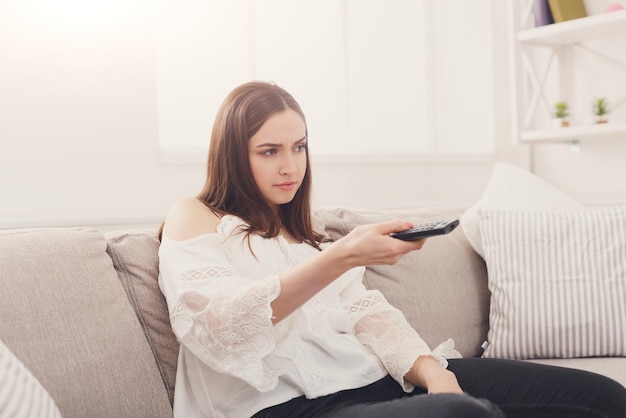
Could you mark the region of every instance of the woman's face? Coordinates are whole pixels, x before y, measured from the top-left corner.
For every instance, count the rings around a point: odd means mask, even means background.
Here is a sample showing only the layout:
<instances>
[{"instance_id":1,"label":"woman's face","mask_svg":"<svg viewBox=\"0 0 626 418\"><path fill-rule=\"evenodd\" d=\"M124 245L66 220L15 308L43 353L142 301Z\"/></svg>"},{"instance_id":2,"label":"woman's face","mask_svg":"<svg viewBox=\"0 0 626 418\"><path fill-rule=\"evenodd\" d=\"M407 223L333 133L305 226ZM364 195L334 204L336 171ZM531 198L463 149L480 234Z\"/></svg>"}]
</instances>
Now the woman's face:
<instances>
[{"instance_id":1,"label":"woman's face","mask_svg":"<svg viewBox=\"0 0 626 418\"><path fill-rule=\"evenodd\" d=\"M307 162L306 151L306 130L304 121L297 112L288 109L270 117L250 139L248 145L250 165L253 178L266 201L270 204L276 206L290 202L294 197L300 186L305 175Z\"/></svg>"}]
</instances>

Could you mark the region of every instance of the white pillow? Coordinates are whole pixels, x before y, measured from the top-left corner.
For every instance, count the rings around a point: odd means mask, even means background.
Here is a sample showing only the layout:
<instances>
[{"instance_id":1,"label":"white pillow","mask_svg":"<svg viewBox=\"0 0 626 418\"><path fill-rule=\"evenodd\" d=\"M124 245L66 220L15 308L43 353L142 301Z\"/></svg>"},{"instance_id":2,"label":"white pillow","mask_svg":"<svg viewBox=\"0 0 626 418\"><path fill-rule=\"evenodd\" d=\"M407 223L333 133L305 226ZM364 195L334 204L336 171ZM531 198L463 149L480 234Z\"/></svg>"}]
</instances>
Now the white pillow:
<instances>
[{"instance_id":1,"label":"white pillow","mask_svg":"<svg viewBox=\"0 0 626 418\"><path fill-rule=\"evenodd\" d=\"M48 393L31 373L7 347L0 340L0 418L30 417L47 418L60 418L61 415L55 403Z\"/></svg>"},{"instance_id":2,"label":"white pillow","mask_svg":"<svg viewBox=\"0 0 626 418\"><path fill-rule=\"evenodd\" d=\"M480 222L491 294L488 341L483 357L527 359L540 358L563 358L605 356L626 356L626 207L614 207L577 212L557 213L522 211L482 210Z\"/></svg>"},{"instance_id":3,"label":"white pillow","mask_svg":"<svg viewBox=\"0 0 626 418\"><path fill-rule=\"evenodd\" d=\"M523 169L503 163L496 163L493 168L491 177L479 201L464 212L460 218L460 223L469 242L475 251L484 258L484 252L479 227L479 212L484 209L533 210L551 212L561 212L571 210L580 210L584 207L580 203L554 187L539 177Z\"/></svg>"}]
</instances>

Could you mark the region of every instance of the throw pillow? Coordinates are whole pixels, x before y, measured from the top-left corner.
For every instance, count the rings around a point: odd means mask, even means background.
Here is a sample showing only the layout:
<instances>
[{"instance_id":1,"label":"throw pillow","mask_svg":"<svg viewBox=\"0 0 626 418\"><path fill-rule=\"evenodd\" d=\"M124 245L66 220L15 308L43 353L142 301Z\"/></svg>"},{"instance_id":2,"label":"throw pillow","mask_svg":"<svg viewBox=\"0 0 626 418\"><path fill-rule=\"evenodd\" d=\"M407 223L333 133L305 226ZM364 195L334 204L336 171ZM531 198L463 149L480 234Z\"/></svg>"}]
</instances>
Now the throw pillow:
<instances>
[{"instance_id":1,"label":"throw pillow","mask_svg":"<svg viewBox=\"0 0 626 418\"><path fill-rule=\"evenodd\" d=\"M586 211L559 213L516 211L482 210L480 224L488 272L491 295L488 341L483 357L499 357L520 359L589 357L594 356L626 356L626 207L613 207Z\"/></svg>"},{"instance_id":2,"label":"throw pillow","mask_svg":"<svg viewBox=\"0 0 626 418\"><path fill-rule=\"evenodd\" d=\"M54 401L46 390L32 374L14 354L0 340L0 375L2 378L0 381L0 418L19 417L60 418L61 415Z\"/></svg>"},{"instance_id":3,"label":"throw pillow","mask_svg":"<svg viewBox=\"0 0 626 418\"><path fill-rule=\"evenodd\" d=\"M461 215L460 221L469 242L477 253L484 257L482 241L479 227L480 211L484 209L529 210L552 212L557 212L582 210L583 206L575 200L532 173L514 166L502 163L497 163L493 166L492 174L480 200Z\"/></svg>"},{"instance_id":4,"label":"throw pillow","mask_svg":"<svg viewBox=\"0 0 626 418\"><path fill-rule=\"evenodd\" d=\"M136 314L154 356L171 404L173 403L179 345L171 328L167 304L158 284L158 250L160 243L155 233L144 231L115 231L107 234L107 250L130 302Z\"/></svg>"}]
</instances>

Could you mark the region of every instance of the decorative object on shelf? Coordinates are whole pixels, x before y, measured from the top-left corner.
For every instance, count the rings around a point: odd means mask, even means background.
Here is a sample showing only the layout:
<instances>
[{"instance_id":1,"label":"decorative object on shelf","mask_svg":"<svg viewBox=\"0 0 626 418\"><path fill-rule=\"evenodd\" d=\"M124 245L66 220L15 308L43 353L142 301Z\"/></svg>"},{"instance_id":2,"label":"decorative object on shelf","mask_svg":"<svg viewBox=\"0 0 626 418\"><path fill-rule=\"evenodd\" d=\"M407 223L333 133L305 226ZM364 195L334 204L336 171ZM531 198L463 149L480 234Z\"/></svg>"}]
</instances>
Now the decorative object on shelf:
<instances>
[{"instance_id":1,"label":"decorative object on shelf","mask_svg":"<svg viewBox=\"0 0 626 418\"><path fill-rule=\"evenodd\" d=\"M535 27L545 26L554 23L554 19L551 12L548 2L548 0L534 0L533 5L533 12L535 24Z\"/></svg>"},{"instance_id":2,"label":"decorative object on shelf","mask_svg":"<svg viewBox=\"0 0 626 418\"><path fill-rule=\"evenodd\" d=\"M601 98L594 98L592 106L593 112L596 117L596 123L608 123L606 116L609 112L607 99L603 97Z\"/></svg>"},{"instance_id":3,"label":"decorative object on shelf","mask_svg":"<svg viewBox=\"0 0 626 418\"><path fill-rule=\"evenodd\" d=\"M556 23L586 17L587 13L584 2L583 0L548 0L552 15Z\"/></svg>"},{"instance_id":4,"label":"decorative object on shelf","mask_svg":"<svg viewBox=\"0 0 626 418\"><path fill-rule=\"evenodd\" d=\"M553 123L555 127L568 127L569 123L566 119L569 114L569 108L568 104L564 101L560 101L555 104L555 110Z\"/></svg>"},{"instance_id":5,"label":"decorative object on shelf","mask_svg":"<svg viewBox=\"0 0 626 418\"><path fill-rule=\"evenodd\" d=\"M625 9L624 8L624 6L622 4L618 3L612 3L608 5L607 6L604 11L605 13L612 12Z\"/></svg>"}]
</instances>

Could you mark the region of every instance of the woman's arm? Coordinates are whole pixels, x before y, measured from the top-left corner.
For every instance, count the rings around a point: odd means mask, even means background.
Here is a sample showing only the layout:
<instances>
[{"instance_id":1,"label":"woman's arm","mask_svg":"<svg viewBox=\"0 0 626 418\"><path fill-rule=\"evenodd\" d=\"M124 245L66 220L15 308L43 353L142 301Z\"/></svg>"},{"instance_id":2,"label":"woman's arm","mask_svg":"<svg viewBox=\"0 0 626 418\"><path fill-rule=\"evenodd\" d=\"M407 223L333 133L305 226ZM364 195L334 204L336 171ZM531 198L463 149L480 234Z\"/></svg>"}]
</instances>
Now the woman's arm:
<instances>
[{"instance_id":1,"label":"woman's arm","mask_svg":"<svg viewBox=\"0 0 626 418\"><path fill-rule=\"evenodd\" d=\"M343 290L341 295L344 300L345 308L351 318L357 338L378 357L389 373L403 388L407 392L412 391L414 386L418 386L428 389L429 393L450 392L460 391L453 375L445 369L447 362L445 358L430 349L428 345L408 322L402 312L387 302L383 294L377 290L367 290L361 280L352 283Z\"/></svg>"},{"instance_id":2,"label":"woman's arm","mask_svg":"<svg viewBox=\"0 0 626 418\"><path fill-rule=\"evenodd\" d=\"M424 240L413 242L406 242L387 236L391 232L407 229L407 223L400 221L390 221L382 223L360 226L313 257L280 274L281 290L279 297L274 300L271 305L274 313L273 318L274 323L280 321L352 267L381 264L394 264L409 251L416 250L422 247Z\"/></svg>"},{"instance_id":3,"label":"woman's arm","mask_svg":"<svg viewBox=\"0 0 626 418\"><path fill-rule=\"evenodd\" d=\"M454 373L442 367L438 360L430 356L419 356L415 361L412 367L403 378L415 385L427 389L429 394L444 393L463 393L461 388Z\"/></svg>"},{"instance_id":4,"label":"woman's arm","mask_svg":"<svg viewBox=\"0 0 626 418\"><path fill-rule=\"evenodd\" d=\"M388 237L389 233L406 229L412 225L398 220L359 226L344 237L309 259L285 271L280 274L280 294L271 303L273 324L279 322L348 270L357 266L384 264L393 264L410 251L417 250L422 247L424 240L410 242ZM188 239L203 234L215 232L220 220L210 209L196 199L186 198L174 202L167 215L163 232L171 239L178 240Z\"/></svg>"}]
</instances>

